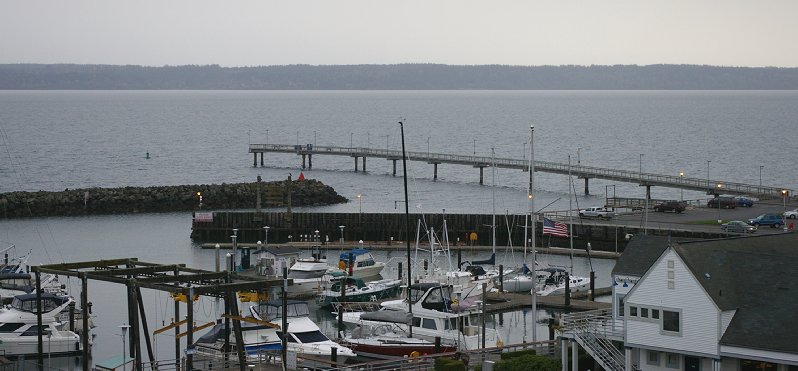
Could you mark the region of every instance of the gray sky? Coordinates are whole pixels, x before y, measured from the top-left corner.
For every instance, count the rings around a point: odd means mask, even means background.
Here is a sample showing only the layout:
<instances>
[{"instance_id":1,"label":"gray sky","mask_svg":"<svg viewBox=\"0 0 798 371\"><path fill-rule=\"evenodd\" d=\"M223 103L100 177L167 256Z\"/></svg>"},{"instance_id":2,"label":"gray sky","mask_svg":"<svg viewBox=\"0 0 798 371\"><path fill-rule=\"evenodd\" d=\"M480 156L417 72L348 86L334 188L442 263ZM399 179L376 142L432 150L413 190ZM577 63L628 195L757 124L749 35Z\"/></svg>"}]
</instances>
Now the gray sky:
<instances>
[{"instance_id":1,"label":"gray sky","mask_svg":"<svg viewBox=\"0 0 798 371\"><path fill-rule=\"evenodd\" d=\"M375 64L418 63L541 65L579 64L704 64L730 66L798 66L798 1L794 0L694 0L514 1L360 0L206 1L136 0L132 1L88 0L0 0L0 63L62 63L162 65L209 64L236 66L297 64Z\"/></svg>"}]
</instances>

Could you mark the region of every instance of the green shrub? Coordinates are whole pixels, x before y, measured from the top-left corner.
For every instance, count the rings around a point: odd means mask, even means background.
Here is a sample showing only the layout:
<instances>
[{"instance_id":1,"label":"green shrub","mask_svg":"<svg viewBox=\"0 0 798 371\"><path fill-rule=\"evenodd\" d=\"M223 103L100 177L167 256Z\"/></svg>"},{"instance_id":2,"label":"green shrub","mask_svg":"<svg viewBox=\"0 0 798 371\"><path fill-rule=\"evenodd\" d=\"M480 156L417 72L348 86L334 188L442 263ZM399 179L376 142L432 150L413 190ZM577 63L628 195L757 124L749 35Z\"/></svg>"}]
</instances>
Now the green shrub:
<instances>
[{"instance_id":1,"label":"green shrub","mask_svg":"<svg viewBox=\"0 0 798 371\"><path fill-rule=\"evenodd\" d=\"M527 355L536 355L536 350L532 349L528 349L526 350L517 351L511 352L507 352L501 353L500 358L501 356L501 360L508 359L519 357Z\"/></svg>"},{"instance_id":2,"label":"green shrub","mask_svg":"<svg viewBox=\"0 0 798 371\"><path fill-rule=\"evenodd\" d=\"M435 359L434 370L439 371L465 371L466 367L463 361L440 357Z\"/></svg>"},{"instance_id":3,"label":"green shrub","mask_svg":"<svg viewBox=\"0 0 798 371\"><path fill-rule=\"evenodd\" d=\"M496 363L494 367L494 371L559 371L562 367L560 361L543 356L527 354L525 355L503 359Z\"/></svg>"}]
</instances>

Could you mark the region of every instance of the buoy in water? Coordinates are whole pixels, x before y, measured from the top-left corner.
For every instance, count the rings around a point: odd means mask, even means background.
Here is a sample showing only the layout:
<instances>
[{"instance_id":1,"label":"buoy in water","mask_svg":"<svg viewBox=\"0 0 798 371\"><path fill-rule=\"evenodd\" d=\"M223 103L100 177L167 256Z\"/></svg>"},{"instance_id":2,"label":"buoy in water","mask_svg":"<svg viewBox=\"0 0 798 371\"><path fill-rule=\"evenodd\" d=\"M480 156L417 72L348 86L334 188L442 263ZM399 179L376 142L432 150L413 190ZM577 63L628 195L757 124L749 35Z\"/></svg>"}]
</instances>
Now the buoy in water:
<instances>
[{"instance_id":1,"label":"buoy in water","mask_svg":"<svg viewBox=\"0 0 798 371\"><path fill-rule=\"evenodd\" d=\"M145 156L146 159L150 159L150 156L149 152L146 152L146 158Z\"/></svg>"}]
</instances>

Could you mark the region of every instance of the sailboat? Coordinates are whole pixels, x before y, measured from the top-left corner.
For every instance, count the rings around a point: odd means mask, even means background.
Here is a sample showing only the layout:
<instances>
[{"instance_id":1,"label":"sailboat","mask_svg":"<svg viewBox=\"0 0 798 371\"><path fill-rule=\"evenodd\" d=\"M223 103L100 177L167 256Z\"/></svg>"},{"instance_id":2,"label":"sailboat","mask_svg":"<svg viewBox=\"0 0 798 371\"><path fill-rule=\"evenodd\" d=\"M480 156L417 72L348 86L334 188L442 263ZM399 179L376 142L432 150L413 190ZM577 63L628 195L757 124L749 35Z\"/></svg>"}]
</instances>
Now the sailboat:
<instances>
[{"instance_id":1,"label":"sailboat","mask_svg":"<svg viewBox=\"0 0 798 371\"><path fill-rule=\"evenodd\" d=\"M536 293L542 296L564 294L566 289L566 285L568 285L570 293L589 290L591 278L573 275L573 240L572 191L573 187L571 173L571 159L569 154L568 162L569 192L569 204L568 215L569 221L568 232L571 252L570 267L569 271L560 268L550 267L543 270L549 273L542 286L538 286Z\"/></svg>"}]
</instances>

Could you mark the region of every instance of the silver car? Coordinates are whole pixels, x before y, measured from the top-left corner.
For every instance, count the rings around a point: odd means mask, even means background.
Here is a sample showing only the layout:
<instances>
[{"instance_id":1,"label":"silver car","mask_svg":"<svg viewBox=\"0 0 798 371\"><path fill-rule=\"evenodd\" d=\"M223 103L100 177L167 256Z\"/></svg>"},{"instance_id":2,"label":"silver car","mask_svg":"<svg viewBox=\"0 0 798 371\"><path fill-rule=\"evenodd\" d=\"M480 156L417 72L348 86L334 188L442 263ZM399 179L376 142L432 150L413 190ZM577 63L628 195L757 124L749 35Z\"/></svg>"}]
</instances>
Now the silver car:
<instances>
[{"instance_id":1,"label":"silver car","mask_svg":"<svg viewBox=\"0 0 798 371\"><path fill-rule=\"evenodd\" d=\"M725 232L744 233L756 233L757 227L746 223L742 221L730 221L721 225L721 230Z\"/></svg>"}]
</instances>

